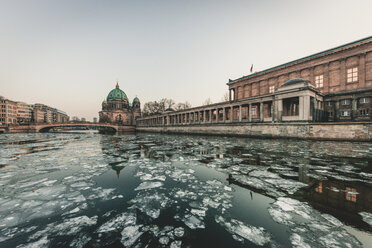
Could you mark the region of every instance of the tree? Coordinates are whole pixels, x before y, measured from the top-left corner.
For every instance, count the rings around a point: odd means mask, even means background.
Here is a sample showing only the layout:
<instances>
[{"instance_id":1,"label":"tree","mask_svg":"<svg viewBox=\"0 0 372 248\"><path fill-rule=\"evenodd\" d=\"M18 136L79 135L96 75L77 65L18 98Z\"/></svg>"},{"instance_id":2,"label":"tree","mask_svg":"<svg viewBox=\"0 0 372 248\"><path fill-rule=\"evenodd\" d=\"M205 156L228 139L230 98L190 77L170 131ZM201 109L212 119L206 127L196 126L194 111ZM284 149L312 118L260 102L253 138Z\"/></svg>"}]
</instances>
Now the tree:
<instances>
[{"instance_id":1,"label":"tree","mask_svg":"<svg viewBox=\"0 0 372 248\"><path fill-rule=\"evenodd\" d=\"M176 110L180 110L184 109L191 108L191 104L189 102L179 103L177 105L173 99L170 99L164 98L159 101L153 101L145 103L142 110L143 116L147 116L151 115L160 114L164 112L169 108L173 108Z\"/></svg>"},{"instance_id":2,"label":"tree","mask_svg":"<svg viewBox=\"0 0 372 248\"><path fill-rule=\"evenodd\" d=\"M229 94L226 92L223 96L221 100L222 101L227 102L225 101L229 101Z\"/></svg>"},{"instance_id":3,"label":"tree","mask_svg":"<svg viewBox=\"0 0 372 248\"><path fill-rule=\"evenodd\" d=\"M202 105L209 105L213 103L210 98L209 98L205 100Z\"/></svg>"},{"instance_id":4,"label":"tree","mask_svg":"<svg viewBox=\"0 0 372 248\"><path fill-rule=\"evenodd\" d=\"M187 102L182 103L178 103L175 107L175 110L182 110L186 109L191 108L191 104L190 103L186 101Z\"/></svg>"}]
</instances>

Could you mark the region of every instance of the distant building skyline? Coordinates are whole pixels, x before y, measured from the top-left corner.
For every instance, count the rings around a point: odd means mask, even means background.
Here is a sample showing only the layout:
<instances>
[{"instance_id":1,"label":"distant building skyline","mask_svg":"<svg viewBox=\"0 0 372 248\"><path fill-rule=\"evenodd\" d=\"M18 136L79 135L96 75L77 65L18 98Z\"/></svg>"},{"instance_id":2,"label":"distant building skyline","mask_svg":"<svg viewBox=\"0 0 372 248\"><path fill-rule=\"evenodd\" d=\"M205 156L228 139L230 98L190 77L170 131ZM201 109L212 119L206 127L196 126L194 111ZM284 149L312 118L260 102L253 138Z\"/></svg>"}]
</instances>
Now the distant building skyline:
<instances>
[{"instance_id":1,"label":"distant building skyline","mask_svg":"<svg viewBox=\"0 0 372 248\"><path fill-rule=\"evenodd\" d=\"M363 0L351 5L349 1L253 1L164 1L160 2L102 1L22 1L1 1L0 6L0 26L3 37L0 41L0 95L13 100L31 103L41 102L65 111L71 116L83 116L90 120L96 117L102 102L118 80L122 89L131 100L137 95L143 103L168 97L178 102L188 101L194 106L199 106L208 98L218 103L228 91L227 81L249 74L253 63L253 72L259 71L372 35L367 25L372 21L370 14L372 2Z\"/></svg>"}]
</instances>

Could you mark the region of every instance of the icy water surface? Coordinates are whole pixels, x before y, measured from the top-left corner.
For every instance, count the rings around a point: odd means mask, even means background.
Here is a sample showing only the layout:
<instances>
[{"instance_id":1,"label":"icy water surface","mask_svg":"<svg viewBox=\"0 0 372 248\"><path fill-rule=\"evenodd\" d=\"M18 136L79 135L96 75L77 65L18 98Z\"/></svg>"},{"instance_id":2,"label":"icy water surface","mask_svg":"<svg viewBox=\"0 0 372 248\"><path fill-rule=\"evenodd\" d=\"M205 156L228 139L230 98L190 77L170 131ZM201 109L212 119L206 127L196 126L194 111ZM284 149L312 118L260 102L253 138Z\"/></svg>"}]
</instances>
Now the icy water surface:
<instances>
[{"instance_id":1,"label":"icy water surface","mask_svg":"<svg viewBox=\"0 0 372 248\"><path fill-rule=\"evenodd\" d=\"M44 134L18 134L0 135L0 247L238 247L372 247L372 143L362 143L268 140L189 136L143 135L114 136L94 134L77 134L48 133Z\"/></svg>"}]
</instances>

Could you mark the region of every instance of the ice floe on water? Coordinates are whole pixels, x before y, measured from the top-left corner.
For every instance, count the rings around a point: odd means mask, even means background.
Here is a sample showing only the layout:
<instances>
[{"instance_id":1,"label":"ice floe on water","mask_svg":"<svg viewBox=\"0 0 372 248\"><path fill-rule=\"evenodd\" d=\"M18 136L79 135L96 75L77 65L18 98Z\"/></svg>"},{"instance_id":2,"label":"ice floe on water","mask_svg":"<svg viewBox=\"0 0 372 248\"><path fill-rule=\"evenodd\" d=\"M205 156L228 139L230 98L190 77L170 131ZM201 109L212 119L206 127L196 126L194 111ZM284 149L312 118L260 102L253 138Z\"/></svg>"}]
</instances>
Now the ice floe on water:
<instances>
[{"instance_id":1,"label":"ice floe on water","mask_svg":"<svg viewBox=\"0 0 372 248\"><path fill-rule=\"evenodd\" d=\"M222 225L228 231L234 235L236 235L236 239L240 241L241 239L242 238L248 240L253 243L261 246L265 244L270 242L271 238L271 234L262 227L257 227L245 224L239 220L231 219L226 220L224 217L220 216L216 216L216 222Z\"/></svg>"},{"instance_id":2,"label":"ice floe on water","mask_svg":"<svg viewBox=\"0 0 372 248\"><path fill-rule=\"evenodd\" d=\"M190 247L198 245L194 239L199 233L210 233L209 227L218 226L230 240L232 246L243 246L247 245L281 247L277 240L275 229L271 229L270 223L277 222L289 231L287 241L294 247L361 247L360 243L343 228L343 223L331 215L316 211L308 204L292 199L309 187L309 180L325 180L329 178L350 182L364 183L372 179L369 171L360 172L366 165L365 161L347 162L327 158L326 149L315 147L311 150L300 142L291 143L287 141L251 141L237 142L230 139L189 137L175 138L171 136L146 135L142 136L99 136L67 135L60 138L59 134L42 134L40 142L21 144L29 135L14 136L16 144L9 144L6 149L0 149L0 220L0 247L8 241L16 242L18 247L89 247L108 246L121 243L124 247ZM243 220L232 214L240 203L236 200L238 188L227 183L237 184L274 198L266 213L266 208L258 209L258 214L267 213L272 219L267 219L260 225L252 225L249 218ZM327 185L322 190L335 189L331 192L360 196L364 191L347 188L337 188L333 185ZM353 149L351 156L355 158L364 156L372 149ZM365 222L371 225L371 215L367 210L359 213ZM103 178L111 171L117 183ZM0 146L5 144L4 136L0 136ZM207 169L208 173L200 172L200 167ZM124 181L128 181L128 186L122 187ZM15 240L22 238L24 243ZM264 207L270 203L261 203Z\"/></svg>"},{"instance_id":3,"label":"ice floe on water","mask_svg":"<svg viewBox=\"0 0 372 248\"><path fill-rule=\"evenodd\" d=\"M364 221L364 222L368 223L372 228L372 213L364 212L360 212L359 215L361 215Z\"/></svg>"},{"instance_id":4,"label":"ice floe on water","mask_svg":"<svg viewBox=\"0 0 372 248\"><path fill-rule=\"evenodd\" d=\"M283 197L279 197L271 206L268 210L274 221L281 224L288 226L293 232L290 238L291 243L295 247L362 247L361 243L352 235L345 230L342 223L331 215L318 213L318 211L312 208L306 203L291 198Z\"/></svg>"}]
</instances>

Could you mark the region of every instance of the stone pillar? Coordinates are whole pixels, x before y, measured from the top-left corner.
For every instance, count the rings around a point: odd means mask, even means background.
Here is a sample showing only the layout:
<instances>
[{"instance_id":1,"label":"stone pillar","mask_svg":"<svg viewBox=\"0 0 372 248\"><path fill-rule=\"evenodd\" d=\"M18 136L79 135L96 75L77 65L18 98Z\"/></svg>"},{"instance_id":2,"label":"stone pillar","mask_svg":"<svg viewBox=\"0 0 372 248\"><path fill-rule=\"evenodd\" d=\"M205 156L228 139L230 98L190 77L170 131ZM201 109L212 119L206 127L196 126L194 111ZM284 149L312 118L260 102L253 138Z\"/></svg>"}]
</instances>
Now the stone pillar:
<instances>
[{"instance_id":1,"label":"stone pillar","mask_svg":"<svg viewBox=\"0 0 372 248\"><path fill-rule=\"evenodd\" d=\"M345 59L343 59L339 62L341 63L340 68L340 89L341 91L346 89L346 76L347 78L346 71L346 63Z\"/></svg>"},{"instance_id":2,"label":"stone pillar","mask_svg":"<svg viewBox=\"0 0 372 248\"><path fill-rule=\"evenodd\" d=\"M205 123L207 118L206 119L206 115L207 111L205 109L203 112L204 119L203 117L203 123Z\"/></svg>"},{"instance_id":3,"label":"stone pillar","mask_svg":"<svg viewBox=\"0 0 372 248\"><path fill-rule=\"evenodd\" d=\"M252 122L252 104L249 104L248 113L248 121L251 122Z\"/></svg>"},{"instance_id":4,"label":"stone pillar","mask_svg":"<svg viewBox=\"0 0 372 248\"><path fill-rule=\"evenodd\" d=\"M232 101L232 97L231 92L233 90L229 89L229 101Z\"/></svg>"},{"instance_id":5,"label":"stone pillar","mask_svg":"<svg viewBox=\"0 0 372 248\"><path fill-rule=\"evenodd\" d=\"M209 121L211 124L212 120L212 109L210 109L209 112Z\"/></svg>"},{"instance_id":6,"label":"stone pillar","mask_svg":"<svg viewBox=\"0 0 372 248\"><path fill-rule=\"evenodd\" d=\"M242 120L242 107L243 106L239 105L239 122L243 121Z\"/></svg>"},{"instance_id":7,"label":"stone pillar","mask_svg":"<svg viewBox=\"0 0 372 248\"><path fill-rule=\"evenodd\" d=\"M264 120L263 106L263 102L261 102L260 105L260 121L263 122Z\"/></svg>"},{"instance_id":8,"label":"stone pillar","mask_svg":"<svg viewBox=\"0 0 372 248\"><path fill-rule=\"evenodd\" d=\"M351 103L352 103L351 119L354 120L355 120L355 119L357 116L357 105L358 99L355 97L354 96Z\"/></svg>"},{"instance_id":9,"label":"stone pillar","mask_svg":"<svg viewBox=\"0 0 372 248\"><path fill-rule=\"evenodd\" d=\"M310 96L308 95L304 96L303 97L303 110L304 120L308 121L310 118Z\"/></svg>"},{"instance_id":10,"label":"stone pillar","mask_svg":"<svg viewBox=\"0 0 372 248\"><path fill-rule=\"evenodd\" d=\"M365 87L366 71L365 53L364 53L359 56L359 60L358 77L359 87L362 88L363 88Z\"/></svg>"},{"instance_id":11,"label":"stone pillar","mask_svg":"<svg viewBox=\"0 0 372 248\"><path fill-rule=\"evenodd\" d=\"M230 122L233 122L233 106L230 106Z\"/></svg>"},{"instance_id":12,"label":"stone pillar","mask_svg":"<svg viewBox=\"0 0 372 248\"><path fill-rule=\"evenodd\" d=\"M282 99L278 99L277 101L276 99L276 111L277 109L276 114L277 112L276 117L276 121L281 122L282 120L283 105L283 101ZM301 113L301 109L299 106L299 110Z\"/></svg>"},{"instance_id":13,"label":"stone pillar","mask_svg":"<svg viewBox=\"0 0 372 248\"><path fill-rule=\"evenodd\" d=\"M304 110L304 96L300 96L299 99L299 120L303 120L305 119Z\"/></svg>"},{"instance_id":14,"label":"stone pillar","mask_svg":"<svg viewBox=\"0 0 372 248\"><path fill-rule=\"evenodd\" d=\"M224 107L222 108L223 112L223 122L226 122L226 108Z\"/></svg>"}]
</instances>

